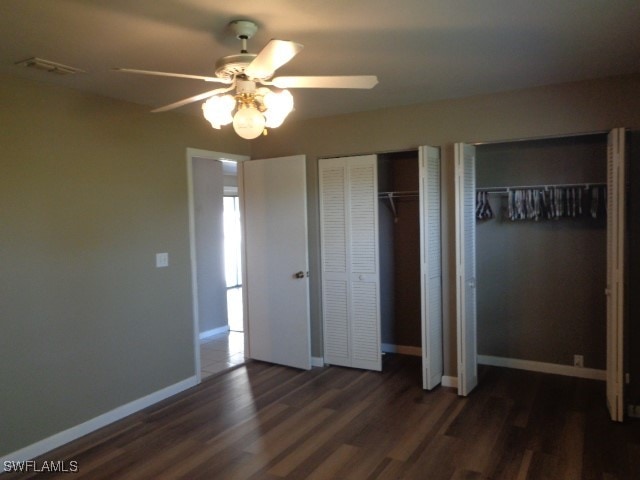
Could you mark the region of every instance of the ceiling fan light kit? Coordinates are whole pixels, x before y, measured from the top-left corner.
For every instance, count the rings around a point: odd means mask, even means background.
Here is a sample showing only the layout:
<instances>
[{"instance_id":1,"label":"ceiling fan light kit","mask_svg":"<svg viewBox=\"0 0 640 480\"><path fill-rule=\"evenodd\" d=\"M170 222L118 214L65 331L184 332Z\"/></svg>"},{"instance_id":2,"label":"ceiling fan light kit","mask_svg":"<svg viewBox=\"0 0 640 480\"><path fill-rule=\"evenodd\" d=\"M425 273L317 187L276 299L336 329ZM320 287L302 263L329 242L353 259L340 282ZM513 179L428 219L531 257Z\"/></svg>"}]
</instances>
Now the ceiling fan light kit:
<instances>
[{"instance_id":1,"label":"ceiling fan light kit","mask_svg":"<svg viewBox=\"0 0 640 480\"><path fill-rule=\"evenodd\" d=\"M215 77L211 77L131 69L115 69L121 72L195 79L226 84L226 88L220 88L191 97L154 110L154 112L167 111L196 101L205 100L202 107L204 117L215 130L232 123L235 131L241 138L254 139L266 132L268 128L276 128L282 124L294 106L293 95L285 88L346 88L369 89L377 85L377 78L371 75L365 76L316 76L272 77L277 69L288 62L303 49L303 45L289 41L273 39L257 54L247 53L246 42L257 32L257 24L246 20L235 20L228 25L236 37L242 41L242 49L240 54L225 56L216 62ZM230 94L231 90L235 90L235 94Z\"/></svg>"}]
</instances>

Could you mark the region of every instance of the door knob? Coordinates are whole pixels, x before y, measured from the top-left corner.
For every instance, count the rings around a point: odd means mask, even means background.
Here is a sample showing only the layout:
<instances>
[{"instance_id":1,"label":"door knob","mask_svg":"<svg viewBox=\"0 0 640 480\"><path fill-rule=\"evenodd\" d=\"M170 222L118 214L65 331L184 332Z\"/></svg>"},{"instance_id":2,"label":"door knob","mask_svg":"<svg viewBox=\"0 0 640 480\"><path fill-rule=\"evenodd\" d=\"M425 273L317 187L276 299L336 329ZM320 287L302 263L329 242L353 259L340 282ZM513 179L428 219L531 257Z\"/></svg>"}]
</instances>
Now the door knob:
<instances>
[{"instance_id":1,"label":"door knob","mask_svg":"<svg viewBox=\"0 0 640 480\"><path fill-rule=\"evenodd\" d=\"M301 279L305 277L305 273L303 271L299 271L294 274L294 278L299 279Z\"/></svg>"}]
</instances>

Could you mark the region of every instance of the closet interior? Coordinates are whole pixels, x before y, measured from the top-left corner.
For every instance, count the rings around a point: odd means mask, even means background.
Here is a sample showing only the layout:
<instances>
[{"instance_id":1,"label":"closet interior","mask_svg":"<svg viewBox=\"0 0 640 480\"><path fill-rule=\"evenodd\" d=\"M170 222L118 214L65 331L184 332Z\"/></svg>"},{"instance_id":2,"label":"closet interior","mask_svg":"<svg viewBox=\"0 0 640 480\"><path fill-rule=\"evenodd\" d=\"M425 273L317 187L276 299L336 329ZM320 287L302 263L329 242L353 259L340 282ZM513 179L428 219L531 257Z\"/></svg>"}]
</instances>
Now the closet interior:
<instances>
[{"instance_id":1,"label":"closet interior","mask_svg":"<svg viewBox=\"0 0 640 480\"><path fill-rule=\"evenodd\" d=\"M420 263L420 212L419 189L419 152L415 150L382 154L378 155L379 239L381 342L383 352L421 355L421 300Z\"/></svg>"},{"instance_id":2,"label":"closet interior","mask_svg":"<svg viewBox=\"0 0 640 480\"><path fill-rule=\"evenodd\" d=\"M606 216L607 134L596 134L571 137L476 145L476 201L477 346L479 363L495 364L496 359L511 361L529 361L606 370L606 262L607 220Z\"/></svg>"}]
</instances>

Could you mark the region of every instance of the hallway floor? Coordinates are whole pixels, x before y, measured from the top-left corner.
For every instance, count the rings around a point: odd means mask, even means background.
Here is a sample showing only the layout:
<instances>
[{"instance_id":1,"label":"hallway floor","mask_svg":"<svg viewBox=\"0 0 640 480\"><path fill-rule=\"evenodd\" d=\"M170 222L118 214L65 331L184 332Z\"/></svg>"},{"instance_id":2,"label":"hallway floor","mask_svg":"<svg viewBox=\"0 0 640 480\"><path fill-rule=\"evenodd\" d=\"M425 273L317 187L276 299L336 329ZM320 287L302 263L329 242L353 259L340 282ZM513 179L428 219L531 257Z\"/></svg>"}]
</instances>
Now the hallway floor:
<instances>
[{"instance_id":1,"label":"hallway floor","mask_svg":"<svg viewBox=\"0 0 640 480\"><path fill-rule=\"evenodd\" d=\"M245 363L244 352L244 334L241 332L231 331L209 338L202 342L200 346L201 368L201 375L203 379L234 366Z\"/></svg>"}]
</instances>

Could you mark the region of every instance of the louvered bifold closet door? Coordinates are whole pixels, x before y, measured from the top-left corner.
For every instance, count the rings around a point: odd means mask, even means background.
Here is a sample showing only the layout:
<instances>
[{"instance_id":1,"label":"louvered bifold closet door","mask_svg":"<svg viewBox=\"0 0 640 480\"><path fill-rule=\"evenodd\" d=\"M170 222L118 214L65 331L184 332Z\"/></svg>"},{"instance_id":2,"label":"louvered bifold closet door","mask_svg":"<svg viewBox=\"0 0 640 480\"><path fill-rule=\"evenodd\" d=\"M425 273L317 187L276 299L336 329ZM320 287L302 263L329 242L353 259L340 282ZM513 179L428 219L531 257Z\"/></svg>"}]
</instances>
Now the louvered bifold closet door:
<instances>
[{"instance_id":1,"label":"louvered bifold closet door","mask_svg":"<svg viewBox=\"0 0 640 480\"><path fill-rule=\"evenodd\" d=\"M323 328L324 336L324 361L330 364L377 370L381 369L379 297L378 241L377 187L377 156L366 156L319 160L321 236Z\"/></svg>"},{"instance_id":2,"label":"louvered bifold closet door","mask_svg":"<svg viewBox=\"0 0 640 480\"><path fill-rule=\"evenodd\" d=\"M455 144L455 179L456 229L456 263L457 327L458 395L467 396L477 385L477 348L476 293L476 272L475 195L475 147L467 144Z\"/></svg>"},{"instance_id":3,"label":"louvered bifold closet door","mask_svg":"<svg viewBox=\"0 0 640 480\"><path fill-rule=\"evenodd\" d=\"M441 176L440 149L424 145L420 150L420 209L421 231L421 298L422 336L423 388L429 390L434 388L442 382L443 368L443 343L441 241Z\"/></svg>"},{"instance_id":4,"label":"louvered bifold closet door","mask_svg":"<svg viewBox=\"0 0 640 480\"><path fill-rule=\"evenodd\" d=\"M607 371L606 375L607 391L607 403L612 421L622 421L624 417L624 369L623 358L624 294L625 234L625 171L626 167L625 156L625 130L620 127L611 131L608 136L607 181L607 285L606 289L607 301Z\"/></svg>"},{"instance_id":5,"label":"louvered bifold closet door","mask_svg":"<svg viewBox=\"0 0 640 480\"><path fill-rule=\"evenodd\" d=\"M348 158L349 189L348 206L349 229L350 291L351 300L350 304L352 360L352 367L375 370L381 370L381 356L379 292L377 185L377 157L373 155Z\"/></svg>"},{"instance_id":6,"label":"louvered bifold closet door","mask_svg":"<svg viewBox=\"0 0 640 480\"><path fill-rule=\"evenodd\" d=\"M319 161L321 229L322 295L324 347L324 363L346 366L351 366L350 331L349 318L347 252L347 168L343 159L324 159Z\"/></svg>"}]
</instances>

